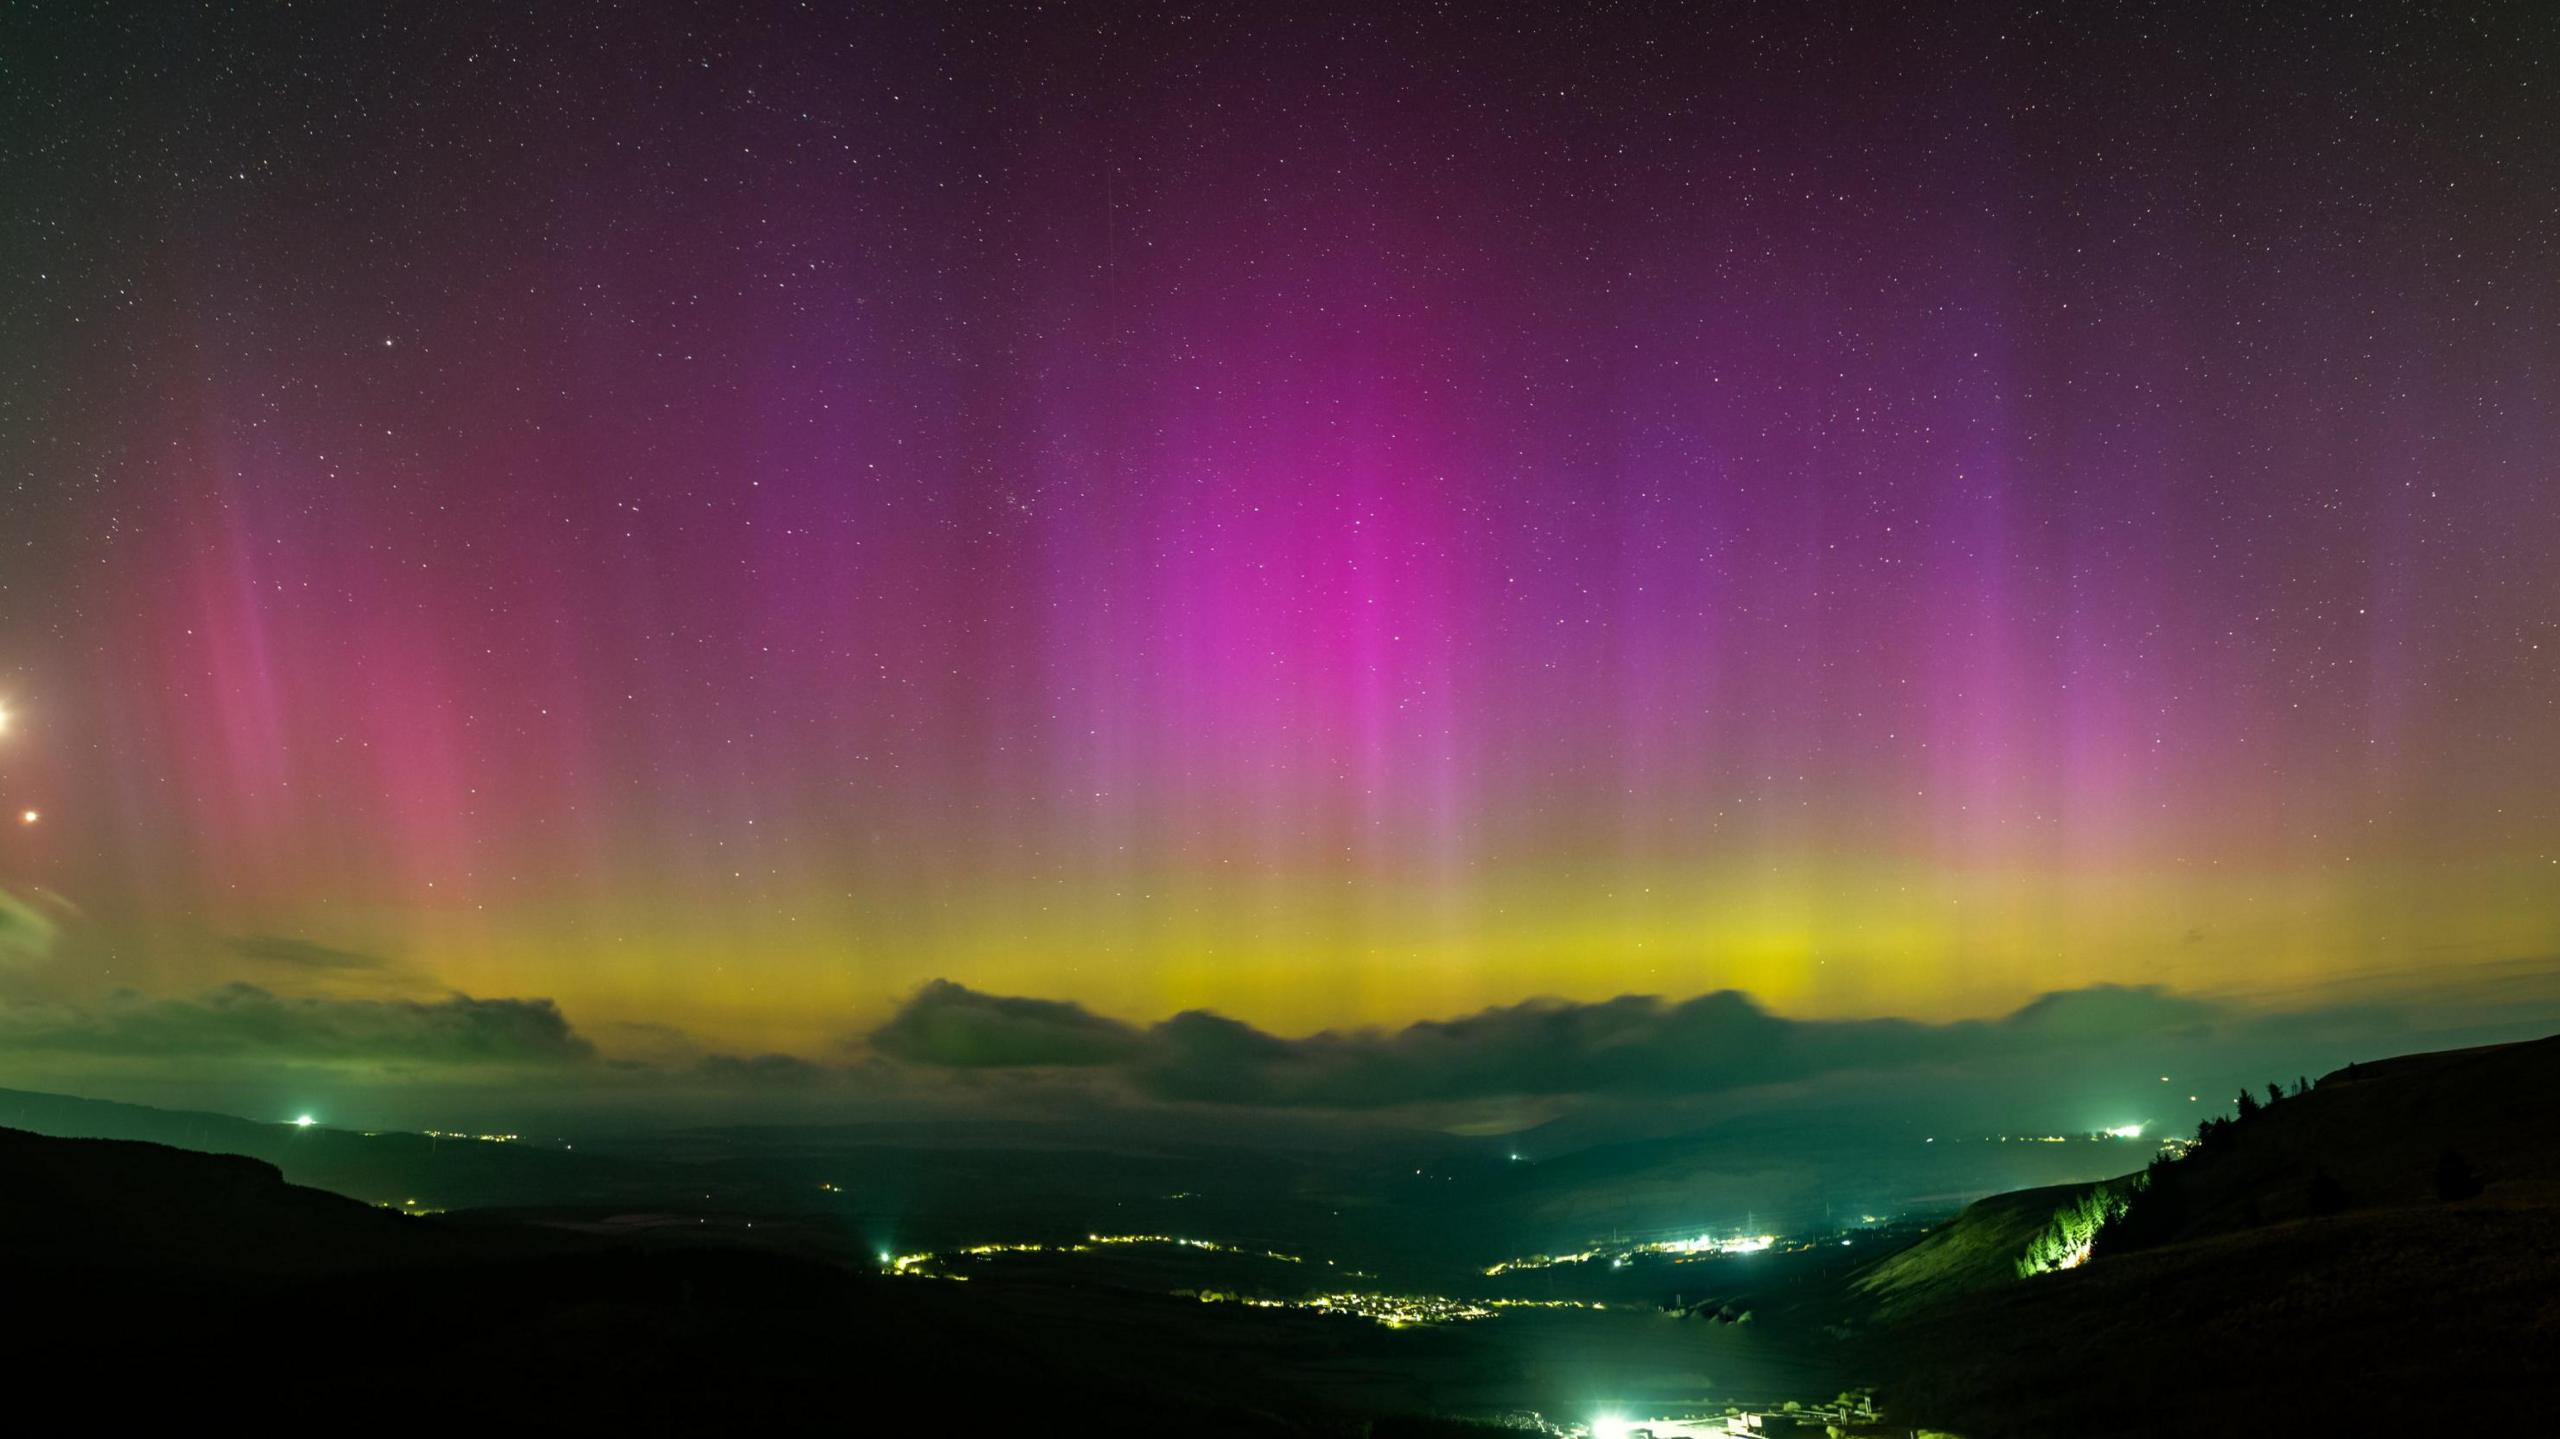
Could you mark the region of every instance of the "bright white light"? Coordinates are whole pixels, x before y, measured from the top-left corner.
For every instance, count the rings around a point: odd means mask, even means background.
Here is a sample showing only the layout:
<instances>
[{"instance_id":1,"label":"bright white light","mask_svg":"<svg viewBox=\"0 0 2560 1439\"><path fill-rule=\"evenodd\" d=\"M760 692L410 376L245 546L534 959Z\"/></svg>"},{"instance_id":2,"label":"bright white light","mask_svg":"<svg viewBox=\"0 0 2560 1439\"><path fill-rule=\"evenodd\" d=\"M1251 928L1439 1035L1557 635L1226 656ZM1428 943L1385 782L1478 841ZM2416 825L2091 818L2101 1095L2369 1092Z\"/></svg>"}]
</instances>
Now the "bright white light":
<instances>
[{"instance_id":1,"label":"bright white light","mask_svg":"<svg viewBox=\"0 0 2560 1439\"><path fill-rule=\"evenodd\" d=\"M30 826L38 824L42 819L41 813L37 810L31 808L22 811L19 817L21 825Z\"/></svg>"},{"instance_id":2,"label":"bright white light","mask_svg":"<svg viewBox=\"0 0 2560 1439\"><path fill-rule=\"evenodd\" d=\"M1629 1421L1615 1414L1604 1414L1593 1418L1590 1428L1591 1439L1625 1439L1632 1427Z\"/></svg>"},{"instance_id":3,"label":"bright white light","mask_svg":"<svg viewBox=\"0 0 2560 1439\"><path fill-rule=\"evenodd\" d=\"M296 1128L309 1128L316 1124L316 1119L308 1114L302 1114L292 1121Z\"/></svg>"},{"instance_id":4,"label":"bright white light","mask_svg":"<svg viewBox=\"0 0 2560 1439\"><path fill-rule=\"evenodd\" d=\"M11 714L5 705L0 705L0 735L4 735L9 731L11 723Z\"/></svg>"},{"instance_id":5,"label":"bright white light","mask_svg":"<svg viewBox=\"0 0 2560 1439\"><path fill-rule=\"evenodd\" d=\"M2110 1127L2103 1132L2113 1138L2128 1140L2141 1138L2148 1122L2143 1122Z\"/></svg>"}]
</instances>

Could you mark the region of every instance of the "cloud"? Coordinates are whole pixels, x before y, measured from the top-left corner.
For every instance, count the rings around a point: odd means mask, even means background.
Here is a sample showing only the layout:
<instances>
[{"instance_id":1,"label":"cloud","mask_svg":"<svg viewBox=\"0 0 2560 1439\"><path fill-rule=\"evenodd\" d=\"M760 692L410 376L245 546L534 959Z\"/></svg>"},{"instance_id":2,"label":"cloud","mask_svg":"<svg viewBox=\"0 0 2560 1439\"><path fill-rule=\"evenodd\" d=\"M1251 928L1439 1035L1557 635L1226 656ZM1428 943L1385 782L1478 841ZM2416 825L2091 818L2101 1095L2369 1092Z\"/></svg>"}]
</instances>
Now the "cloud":
<instances>
[{"instance_id":1,"label":"cloud","mask_svg":"<svg viewBox=\"0 0 2560 1439\"><path fill-rule=\"evenodd\" d=\"M1135 1075L1142 1087L1164 1098L1354 1108L1562 1094L1673 1095L1726 1092L1847 1070L1922 1062L1951 1047L1952 1032L1899 1021L1811 1022L1780 1019L1740 992L1720 991L1673 1003L1654 996L1625 996L1591 1004L1535 1001L1391 1031L1328 1032L1293 1042L1199 1011L1175 1017L1150 1031L1156 1045Z\"/></svg>"},{"instance_id":2,"label":"cloud","mask_svg":"<svg viewBox=\"0 0 2560 1439\"><path fill-rule=\"evenodd\" d=\"M0 1008L0 1045L16 1051L148 1059L246 1057L287 1061L472 1065L579 1062L593 1058L593 1049L548 999L479 999L459 993L436 1001L283 997L249 984L230 984L193 998L152 998L125 990L94 1004L24 1003Z\"/></svg>"},{"instance_id":3,"label":"cloud","mask_svg":"<svg viewBox=\"0 0 2560 1439\"><path fill-rule=\"evenodd\" d=\"M1723 990L1680 1001L1634 994L1594 1003L1539 1000L1391 1030L1330 1031L1292 1040L1208 1011L1190 1011L1145 1028L1095 1014L1072 1002L993 996L940 979L921 990L869 1039L874 1052L904 1064L958 1071L1001 1069L1101 1072L1157 1099L1219 1104L1361 1109L1575 1095L1668 1098L1723 1094L1860 1073L2068 1058L2119 1045L2187 1043L2279 1033L2295 1020L2238 1013L2213 1002L2152 987L2099 986L2047 994L2000 1019L1931 1024L1899 1019L1799 1020L1773 1015L1747 994ZM2336 1016L2348 1029L2368 1029L2385 1016Z\"/></svg>"},{"instance_id":4,"label":"cloud","mask_svg":"<svg viewBox=\"0 0 2560 1439\"><path fill-rule=\"evenodd\" d=\"M275 966L312 971L378 971L388 967L388 961L378 956L337 948L298 938L267 935L250 935L230 940L232 950L243 957Z\"/></svg>"},{"instance_id":5,"label":"cloud","mask_svg":"<svg viewBox=\"0 0 2560 1439\"><path fill-rule=\"evenodd\" d=\"M2099 985L2075 990L2050 992L2035 999L2001 1021L2010 1034L2056 1040L2075 1038L2109 1039L2130 1034L2193 1037L2227 1017L2225 1008L2195 997L2175 994L2156 986Z\"/></svg>"},{"instance_id":6,"label":"cloud","mask_svg":"<svg viewBox=\"0 0 2560 1439\"><path fill-rule=\"evenodd\" d=\"M867 1036L870 1047L881 1055L915 1064L958 1069L1037 1067L1086 1067L1126 1063L1140 1056L1147 1046L1146 1038L1131 1026L1097 1015L1072 1002L988 995L945 980L934 980L912 996L887 1023Z\"/></svg>"}]
</instances>

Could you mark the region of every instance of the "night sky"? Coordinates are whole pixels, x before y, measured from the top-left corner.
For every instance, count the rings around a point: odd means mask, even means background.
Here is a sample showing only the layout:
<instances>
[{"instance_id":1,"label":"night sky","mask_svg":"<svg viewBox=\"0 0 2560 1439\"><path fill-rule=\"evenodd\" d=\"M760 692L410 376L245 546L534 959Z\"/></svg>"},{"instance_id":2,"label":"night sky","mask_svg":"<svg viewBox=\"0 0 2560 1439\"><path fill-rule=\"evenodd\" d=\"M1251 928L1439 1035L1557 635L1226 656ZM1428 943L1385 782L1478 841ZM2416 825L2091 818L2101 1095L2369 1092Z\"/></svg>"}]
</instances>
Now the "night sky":
<instances>
[{"instance_id":1,"label":"night sky","mask_svg":"<svg viewBox=\"0 0 2560 1439\"><path fill-rule=\"evenodd\" d=\"M2111 982L2276 1008L2548 979L2560 945L2560 11L2548 6L1610 6L109 6L13 3L0 44L0 970L46 1014L243 993L356 1005L543 996L607 1053L677 1029L710 1047L823 1057L935 978L1147 1022L1198 1005L1283 1033L1453 1015L1530 998L1745 991L1786 1016L1991 1016L2051 991Z\"/></svg>"}]
</instances>

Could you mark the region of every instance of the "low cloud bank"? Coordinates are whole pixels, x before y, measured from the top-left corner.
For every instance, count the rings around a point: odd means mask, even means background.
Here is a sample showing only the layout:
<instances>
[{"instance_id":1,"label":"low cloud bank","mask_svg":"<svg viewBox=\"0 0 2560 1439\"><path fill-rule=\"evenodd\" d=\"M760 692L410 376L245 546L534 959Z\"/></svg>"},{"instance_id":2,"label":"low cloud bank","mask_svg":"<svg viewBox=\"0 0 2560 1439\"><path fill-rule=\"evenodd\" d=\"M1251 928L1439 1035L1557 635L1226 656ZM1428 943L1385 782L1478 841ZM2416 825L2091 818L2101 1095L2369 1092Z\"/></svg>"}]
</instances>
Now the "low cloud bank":
<instances>
[{"instance_id":1,"label":"low cloud bank","mask_svg":"<svg viewBox=\"0 0 2560 1439\"><path fill-rule=\"evenodd\" d=\"M1748 995L1727 989L1680 1001L1634 994L1596 1003L1534 1001L1392 1030L1331 1031L1293 1040L1208 1011L1189 1011L1146 1027L1110 1019L1071 1002L990 995L939 979L918 991L867 1040L872 1051L902 1064L951 1073L1034 1070L1112 1077L1155 1099L1219 1104L1364 1109L1542 1096L1692 1097L1866 1072L2054 1058L2128 1044L2185 1045L2388 1032L2395 1022L2381 1012L2337 1010L2314 1016L2257 1016L2155 987L2100 986L2045 994L2003 1018L1934 1024L1905 1020L1798 1020L1773 1015Z\"/></svg>"},{"instance_id":2,"label":"low cloud bank","mask_svg":"<svg viewBox=\"0 0 2560 1439\"><path fill-rule=\"evenodd\" d=\"M888 1058L928 1066L965 1069L1041 1067L1085 1067L1128 1063L1144 1057L1149 1038L1130 1025L1095 1014L1074 1002L991 995L939 978L926 985L885 1024L867 1036L871 1050Z\"/></svg>"},{"instance_id":3,"label":"low cloud bank","mask_svg":"<svg viewBox=\"0 0 2560 1439\"><path fill-rule=\"evenodd\" d=\"M14 1051L160 1059L252 1056L285 1061L481 1064L574 1063L592 1059L594 1050L549 999L480 999L458 994L434 1001L280 996L257 986L235 982L192 998L155 998L124 990L93 1003L26 1002L0 1006L0 1044Z\"/></svg>"},{"instance_id":4,"label":"low cloud bank","mask_svg":"<svg viewBox=\"0 0 2560 1439\"><path fill-rule=\"evenodd\" d=\"M654 1102L751 1096L808 1116L898 1105L1041 1113L1165 1105L1337 1113L1505 1129L1568 1112L1662 1115L1821 1087L1877 1095L1968 1092L1981 1103L2065 1106L2071 1084L2122 1100L2121 1072L2201 1074L2268 1059L2337 1062L2424 1047L2425 1029L2391 1005L2340 1005L2272 1012L2146 986L2100 986L2048 993L1999 1018L1932 1023L1901 1019L1796 1019L1773 1014L1750 995L1727 989L1680 1000L1634 994L1591 1003L1539 999L1445 1020L1288 1038L1204 1009L1134 1024L1066 1000L992 994L936 979L833 1057L720 1052L681 1030L626 1022L606 1026L602 1050L548 998L291 995L237 982L185 997L121 991L98 998L0 998L0 1085L88 1090L119 1075L198 1084L295 1088L325 1070L332 1085L537 1087L564 1105L613 1095ZM245 959L331 978L384 972L372 956L256 936L232 945ZM0 911L0 944L41 951L53 943L46 911L23 905Z\"/></svg>"}]
</instances>

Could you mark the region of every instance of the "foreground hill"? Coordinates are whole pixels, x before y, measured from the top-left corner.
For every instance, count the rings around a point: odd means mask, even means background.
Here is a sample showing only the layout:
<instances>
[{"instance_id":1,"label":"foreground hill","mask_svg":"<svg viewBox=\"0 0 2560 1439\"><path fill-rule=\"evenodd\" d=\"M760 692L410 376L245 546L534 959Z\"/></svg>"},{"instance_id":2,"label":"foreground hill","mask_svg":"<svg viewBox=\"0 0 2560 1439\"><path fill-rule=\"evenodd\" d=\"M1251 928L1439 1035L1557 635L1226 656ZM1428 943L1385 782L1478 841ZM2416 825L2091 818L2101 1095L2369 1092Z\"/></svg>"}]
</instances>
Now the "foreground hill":
<instances>
[{"instance_id":1,"label":"foreground hill","mask_svg":"<svg viewBox=\"0 0 2560 1439\"><path fill-rule=\"evenodd\" d=\"M43 1375L46 1405L82 1428L248 1407L261 1427L415 1431L456 1426L671 1433L734 1432L822 1423L878 1432L1076 1432L1103 1424L1122 1432L1327 1435L1462 1432L1430 1421L1369 1422L1309 1406L1290 1393L1288 1345L1318 1353L1343 1327L1213 1311L1197 1303L1094 1291L1063 1313L1031 1316L974 1302L978 1286L889 1279L777 1254L680 1242L634 1243L547 1230L406 1216L290 1183L264 1162L124 1141L58 1139L0 1128L0 1266L9 1276L19 1372ZM1278 1339L1271 1364L1238 1363L1236 1322Z\"/></svg>"},{"instance_id":2,"label":"foreground hill","mask_svg":"<svg viewBox=\"0 0 2560 1439\"><path fill-rule=\"evenodd\" d=\"M2038 1188L1992 1196L1974 1203L1920 1241L1855 1275L1849 1284L1860 1313L1871 1320L1892 1320L1969 1294L2012 1285L2040 1247L2055 1242L2097 1197L2124 1191L2130 1178Z\"/></svg>"},{"instance_id":3,"label":"foreground hill","mask_svg":"<svg viewBox=\"0 0 2560 1439\"><path fill-rule=\"evenodd\" d=\"M287 1184L275 1166L238 1155L197 1153L156 1144L45 1137L10 1129L0 1133L0 1260L15 1276L44 1271L138 1273L178 1271L280 1277L334 1272L361 1265L396 1266L434 1261L459 1252L454 1234L338 1195Z\"/></svg>"},{"instance_id":4,"label":"foreground hill","mask_svg":"<svg viewBox=\"0 0 2560 1439\"><path fill-rule=\"evenodd\" d=\"M2408 1056L2350 1066L2323 1078L2309 1093L2280 1100L2217 1133L2217 1141L2162 1175L2161 1193L2146 1196L2142 1241L2155 1244L2228 1234L2325 1210L2355 1211L2434 1203L2446 1159L2509 1202L2560 1203L2560 1037L2535 1042ZM2125 1251L2112 1230L2098 1252Z\"/></svg>"},{"instance_id":5,"label":"foreground hill","mask_svg":"<svg viewBox=\"0 0 2560 1439\"><path fill-rule=\"evenodd\" d=\"M1962 1223L1905 1252L1910 1261L1873 1292L1884 1322L1865 1342L1898 1417L1982 1439L2035 1435L2352 1433L2442 1415L2533 1412L2560 1378L2560 1039L2354 1065L2218 1131L2194 1156L2155 1171L2152 1187L2078 1268L2007 1283L1988 1283L2003 1246L2058 1195L2020 1195L1968 1215L1973 1244L1937 1245Z\"/></svg>"}]
</instances>

